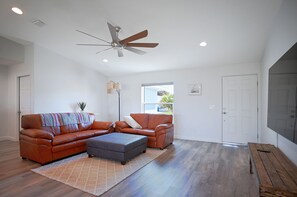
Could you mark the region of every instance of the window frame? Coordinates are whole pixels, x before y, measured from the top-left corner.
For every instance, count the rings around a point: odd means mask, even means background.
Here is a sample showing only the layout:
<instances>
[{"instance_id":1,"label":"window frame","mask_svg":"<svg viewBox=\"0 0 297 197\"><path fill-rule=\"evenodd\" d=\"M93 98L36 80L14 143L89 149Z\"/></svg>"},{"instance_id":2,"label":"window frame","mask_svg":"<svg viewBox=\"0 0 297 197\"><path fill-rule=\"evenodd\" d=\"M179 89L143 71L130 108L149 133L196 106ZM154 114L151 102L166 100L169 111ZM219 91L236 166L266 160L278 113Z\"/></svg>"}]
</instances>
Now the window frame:
<instances>
[{"instance_id":1,"label":"window frame","mask_svg":"<svg viewBox=\"0 0 297 197\"><path fill-rule=\"evenodd\" d=\"M145 110L145 105L149 105L150 104L155 105L168 104L172 105L172 116L174 113L174 101L173 103L169 103L153 102L145 102L145 87L153 86L157 86L172 85L173 87L173 96L174 94L174 83L172 82L169 82L165 83L154 83L142 84L141 87L141 111L142 113L146 113ZM167 114L162 112L160 113L157 114Z\"/></svg>"}]
</instances>

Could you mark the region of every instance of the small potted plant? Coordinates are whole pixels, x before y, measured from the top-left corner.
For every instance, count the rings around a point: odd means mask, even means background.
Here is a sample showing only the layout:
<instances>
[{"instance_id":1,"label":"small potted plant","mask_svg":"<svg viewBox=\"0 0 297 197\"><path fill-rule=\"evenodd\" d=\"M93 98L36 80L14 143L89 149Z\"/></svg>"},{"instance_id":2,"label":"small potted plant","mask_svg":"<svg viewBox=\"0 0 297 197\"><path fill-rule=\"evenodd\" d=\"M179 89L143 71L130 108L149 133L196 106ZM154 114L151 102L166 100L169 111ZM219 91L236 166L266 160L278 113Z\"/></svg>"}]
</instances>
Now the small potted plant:
<instances>
[{"instance_id":1,"label":"small potted plant","mask_svg":"<svg viewBox=\"0 0 297 197\"><path fill-rule=\"evenodd\" d=\"M83 112L86 106L86 103L84 102L78 102L78 105L82 112Z\"/></svg>"}]
</instances>

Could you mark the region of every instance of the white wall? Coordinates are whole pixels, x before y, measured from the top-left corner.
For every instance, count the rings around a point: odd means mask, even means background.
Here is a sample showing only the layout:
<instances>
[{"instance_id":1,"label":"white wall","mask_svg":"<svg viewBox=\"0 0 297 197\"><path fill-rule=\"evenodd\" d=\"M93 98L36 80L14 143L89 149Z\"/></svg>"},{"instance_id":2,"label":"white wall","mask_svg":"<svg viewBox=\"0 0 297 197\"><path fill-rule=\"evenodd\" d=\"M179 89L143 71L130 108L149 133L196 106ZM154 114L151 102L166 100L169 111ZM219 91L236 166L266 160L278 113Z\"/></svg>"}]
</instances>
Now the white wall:
<instances>
[{"instance_id":1,"label":"white wall","mask_svg":"<svg viewBox=\"0 0 297 197\"><path fill-rule=\"evenodd\" d=\"M77 103L83 101L87 103L85 110L87 112L92 112L96 114L96 118L100 120L107 120L107 99L106 86L107 78L97 71L82 66L62 56L44 48L35 45L34 72L34 101L35 99L34 108L34 113L72 112L77 110L78 112Z\"/></svg>"},{"instance_id":2,"label":"white wall","mask_svg":"<svg viewBox=\"0 0 297 197\"><path fill-rule=\"evenodd\" d=\"M0 36L0 65L4 63L4 65L7 64L15 64L19 63L24 62L24 53L25 49L23 45L17 43Z\"/></svg>"},{"instance_id":3,"label":"white wall","mask_svg":"<svg viewBox=\"0 0 297 197\"><path fill-rule=\"evenodd\" d=\"M6 137L7 136L13 140L18 140L18 130L19 132L18 123L18 113L17 115L18 109L18 77L21 76L30 75L33 80L33 67L34 63L33 60L34 50L33 45L29 45L25 47L24 57L25 57L24 63L19 64L11 66L8 67L8 129L6 133ZM33 81L32 79L31 81L31 85L33 88ZM33 91L32 90L31 95L33 95ZM32 98L32 103L34 102Z\"/></svg>"},{"instance_id":4,"label":"white wall","mask_svg":"<svg viewBox=\"0 0 297 197\"><path fill-rule=\"evenodd\" d=\"M158 72L145 73L141 74L116 77L111 78L111 80L121 83L123 89L121 92L121 104L122 117L128 115L132 112L141 112L141 84L148 83L157 83L174 82L174 96L175 100L174 105L175 131L175 137L183 139L198 140L217 142L221 142L222 138L221 114L222 102L222 76L253 74L259 74L260 66L257 62L249 64L226 66L204 67L193 69ZM118 114L117 94L112 94L108 96L109 115L109 119L113 121L117 120ZM202 96L188 96L188 85L195 83L202 83ZM213 109L210 109L211 104L215 106Z\"/></svg>"},{"instance_id":5,"label":"white wall","mask_svg":"<svg viewBox=\"0 0 297 197\"><path fill-rule=\"evenodd\" d=\"M19 64L7 67L7 100L8 98L7 112L6 116L7 120L2 119L0 120L8 122L7 129L1 130L0 137L2 136L6 139L18 140L18 101L18 76L31 75L31 99L32 113L63 112L72 112L77 110L77 102L82 101L88 102L85 111L95 113L97 117L95 118L102 120L107 120L106 116L107 110L106 77L95 71L81 66L74 62L51 51L35 45L29 45L25 47L24 63Z\"/></svg>"},{"instance_id":6,"label":"white wall","mask_svg":"<svg viewBox=\"0 0 297 197\"><path fill-rule=\"evenodd\" d=\"M0 89L1 94L0 101L0 126L1 124L0 133L0 139L10 139L15 140L18 138L16 130L17 112L16 106L17 93L16 95L17 87L17 77L23 74L29 74L30 70L29 65L24 61L28 60L28 54L24 51L28 51L28 49L22 45L2 37L0 37ZM1 66L1 65L5 65L5 67Z\"/></svg>"},{"instance_id":7,"label":"white wall","mask_svg":"<svg viewBox=\"0 0 297 197\"><path fill-rule=\"evenodd\" d=\"M8 67L6 66L0 66L0 126L0 140L5 139L7 138L6 134L8 127L8 120L7 116L8 110L7 105L8 107Z\"/></svg>"},{"instance_id":8,"label":"white wall","mask_svg":"<svg viewBox=\"0 0 297 197\"><path fill-rule=\"evenodd\" d=\"M276 19L266 46L265 53L262 60L261 73L262 88L261 101L261 132L261 138L264 143L269 143L273 144L277 146L297 165L297 145L289 141L276 133L267 127L267 116L268 94L268 73L269 69L289 48L297 42L297 0L287 0L283 2L283 3L278 15Z\"/></svg>"}]
</instances>

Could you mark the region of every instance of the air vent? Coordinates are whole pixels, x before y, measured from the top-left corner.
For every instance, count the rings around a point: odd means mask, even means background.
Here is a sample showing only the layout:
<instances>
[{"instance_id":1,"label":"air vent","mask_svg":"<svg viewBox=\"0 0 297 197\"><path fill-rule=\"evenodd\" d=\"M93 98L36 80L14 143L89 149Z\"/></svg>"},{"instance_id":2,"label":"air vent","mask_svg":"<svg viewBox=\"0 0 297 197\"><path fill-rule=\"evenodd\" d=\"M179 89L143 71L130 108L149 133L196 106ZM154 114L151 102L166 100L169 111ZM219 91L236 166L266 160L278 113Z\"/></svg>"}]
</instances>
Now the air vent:
<instances>
[{"instance_id":1,"label":"air vent","mask_svg":"<svg viewBox=\"0 0 297 197\"><path fill-rule=\"evenodd\" d=\"M33 20L32 23L37 26L40 27L42 27L46 25L43 21L39 20Z\"/></svg>"}]
</instances>

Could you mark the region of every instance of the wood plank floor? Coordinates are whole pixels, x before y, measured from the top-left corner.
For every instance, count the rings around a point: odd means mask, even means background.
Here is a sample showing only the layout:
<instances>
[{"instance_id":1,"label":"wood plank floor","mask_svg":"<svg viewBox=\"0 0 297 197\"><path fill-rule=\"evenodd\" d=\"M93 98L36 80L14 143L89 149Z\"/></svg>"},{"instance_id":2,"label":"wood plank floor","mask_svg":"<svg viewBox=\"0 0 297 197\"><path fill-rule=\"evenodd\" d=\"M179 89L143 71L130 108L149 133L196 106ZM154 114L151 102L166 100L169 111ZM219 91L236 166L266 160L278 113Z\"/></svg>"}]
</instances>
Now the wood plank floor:
<instances>
[{"instance_id":1,"label":"wood plank floor","mask_svg":"<svg viewBox=\"0 0 297 197\"><path fill-rule=\"evenodd\" d=\"M175 140L173 145L168 147L168 151L120 183L101 196L107 197L112 196L129 197L134 196L155 197L168 196L172 197L190 196L201 197L207 196L233 197L243 197L245 196L258 197L258 188L255 175L249 175L249 164L247 147L227 147L217 143L213 143L181 140ZM39 167L40 165L31 161L23 160L19 157L19 153L18 142L4 141L0 141L0 196L49 196L53 197L67 196L71 197L80 196L93 196L89 194L56 181L46 178L29 170L33 168Z\"/></svg>"}]
</instances>

